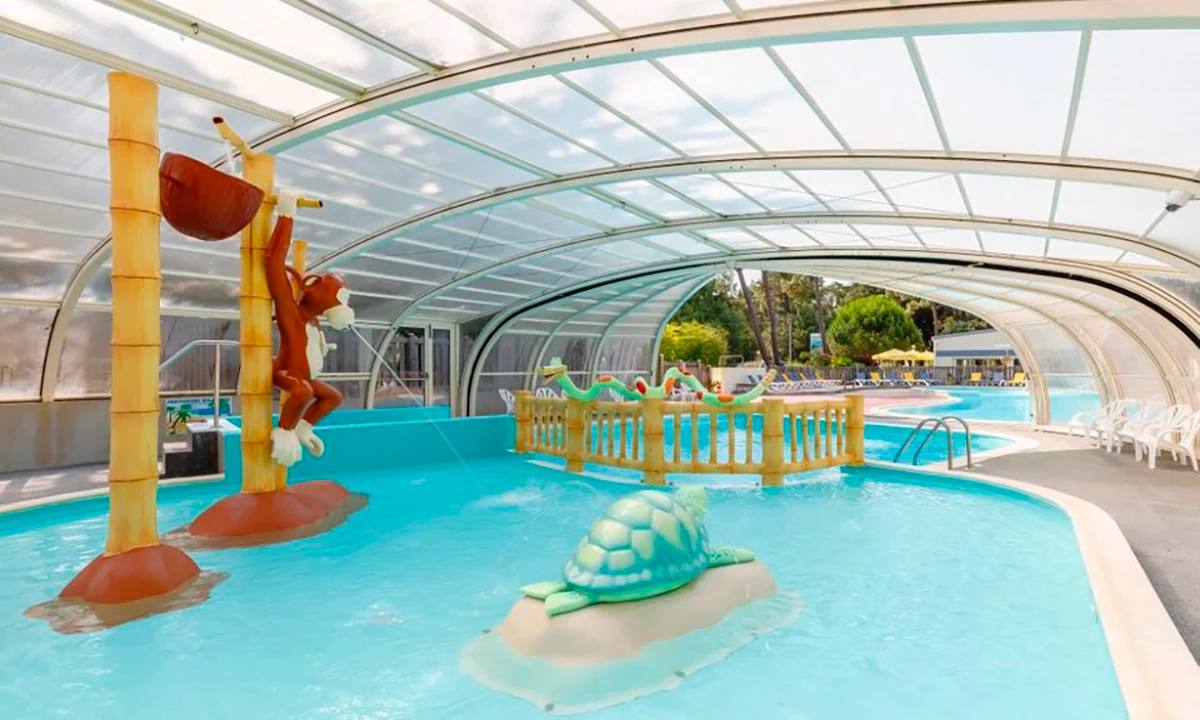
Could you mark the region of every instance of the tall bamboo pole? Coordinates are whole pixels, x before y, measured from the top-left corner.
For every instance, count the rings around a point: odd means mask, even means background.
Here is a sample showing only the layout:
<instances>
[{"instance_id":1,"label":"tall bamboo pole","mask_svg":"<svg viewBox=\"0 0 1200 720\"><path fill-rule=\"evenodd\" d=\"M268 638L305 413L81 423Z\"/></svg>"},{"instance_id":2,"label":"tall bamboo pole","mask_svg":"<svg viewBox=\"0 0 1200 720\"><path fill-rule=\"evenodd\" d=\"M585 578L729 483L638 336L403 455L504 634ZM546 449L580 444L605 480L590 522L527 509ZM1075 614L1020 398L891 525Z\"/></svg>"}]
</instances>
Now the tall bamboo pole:
<instances>
[{"instance_id":1,"label":"tall bamboo pole","mask_svg":"<svg viewBox=\"0 0 1200 720\"><path fill-rule=\"evenodd\" d=\"M307 250L307 241L295 239L292 243L292 255L291 266L302 276L306 272ZM288 467L275 463L274 468L274 486L276 490L285 490L288 485ZM300 283L296 277L290 277L293 295L298 299L301 290ZM288 398L288 393L281 390L279 404L281 409Z\"/></svg>"},{"instance_id":2,"label":"tall bamboo pole","mask_svg":"<svg viewBox=\"0 0 1200 720\"><path fill-rule=\"evenodd\" d=\"M243 493L269 492L277 488L271 453L272 409L272 303L265 276L265 254L270 235L273 204L270 198L274 184L274 158L270 154L243 153L243 179L265 191L264 200L250 224L243 230L241 238L240 349L241 370L239 392L242 416Z\"/></svg>"},{"instance_id":3,"label":"tall bamboo pole","mask_svg":"<svg viewBox=\"0 0 1200 720\"><path fill-rule=\"evenodd\" d=\"M159 544L156 522L157 451L159 410L158 367L160 348L159 298L161 282L159 240L160 210L158 169L157 86L147 79L115 71L108 76L109 98L110 207L112 236L112 359L109 528L104 553L108 557L128 550Z\"/></svg>"},{"instance_id":4,"label":"tall bamboo pole","mask_svg":"<svg viewBox=\"0 0 1200 720\"><path fill-rule=\"evenodd\" d=\"M783 484L783 433L784 401L780 399L767 399L762 404L763 418L762 431L762 477L761 482L763 486L779 486ZM752 446L747 443L747 461L752 461ZM747 418L748 427L753 425L753 415Z\"/></svg>"},{"instance_id":5,"label":"tall bamboo pole","mask_svg":"<svg viewBox=\"0 0 1200 720\"><path fill-rule=\"evenodd\" d=\"M641 399L641 404L643 416L643 449L644 453L643 470L643 482L648 485L657 486L665 485L665 466L663 424L663 399Z\"/></svg>"}]
</instances>

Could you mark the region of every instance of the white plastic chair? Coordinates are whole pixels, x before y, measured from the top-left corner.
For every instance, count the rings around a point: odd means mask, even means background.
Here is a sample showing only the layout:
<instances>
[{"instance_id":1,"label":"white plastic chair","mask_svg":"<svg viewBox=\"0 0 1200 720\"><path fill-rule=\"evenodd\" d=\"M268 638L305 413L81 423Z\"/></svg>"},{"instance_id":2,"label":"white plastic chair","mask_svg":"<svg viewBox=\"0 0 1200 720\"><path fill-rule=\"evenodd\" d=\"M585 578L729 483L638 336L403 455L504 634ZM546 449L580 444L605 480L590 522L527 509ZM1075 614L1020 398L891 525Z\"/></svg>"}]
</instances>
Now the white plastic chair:
<instances>
[{"instance_id":1,"label":"white plastic chair","mask_svg":"<svg viewBox=\"0 0 1200 720\"><path fill-rule=\"evenodd\" d=\"M1148 426L1152 424L1164 424L1168 419L1168 413L1171 409L1161 403L1147 403L1134 415L1114 424L1106 434L1106 449L1110 452L1115 452L1119 454L1124 441L1141 432Z\"/></svg>"},{"instance_id":2,"label":"white plastic chair","mask_svg":"<svg viewBox=\"0 0 1200 720\"><path fill-rule=\"evenodd\" d=\"M1125 442L1129 442L1134 448L1136 457L1140 461L1140 454L1138 446L1138 439L1145 435L1152 433L1164 428L1174 428L1193 413L1190 405L1178 404L1166 408L1152 418L1141 420L1131 420L1115 432L1114 449L1119 455Z\"/></svg>"},{"instance_id":3,"label":"white plastic chair","mask_svg":"<svg viewBox=\"0 0 1200 720\"><path fill-rule=\"evenodd\" d=\"M541 399L555 399L560 396L551 387L539 387L535 392L535 397Z\"/></svg>"},{"instance_id":4,"label":"white plastic chair","mask_svg":"<svg viewBox=\"0 0 1200 720\"><path fill-rule=\"evenodd\" d=\"M1101 446L1107 433L1125 421L1133 401L1127 399L1110 402L1102 408L1097 416L1091 416L1085 413L1078 413L1070 420L1069 427L1084 427L1083 436L1096 447ZM1091 440L1094 433L1095 439L1094 444Z\"/></svg>"},{"instance_id":5,"label":"white plastic chair","mask_svg":"<svg viewBox=\"0 0 1200 720\"><path fill-rule=\"evenodd\" d=\"M507 414L515 414L515 395L507 389L501 388L497 390L505 405Z\"/></svg>"},{"instance_id":6,"label":"white plastic chair","mask_svg":"<svg viewBox=\"0 0 1200 720\"><path fill-rule=\"evenodd\" d=\"M1157 457L1160 450L1167 449L1178 463L1180 454L1189 459L1194 471L1200 472L1200 463L1198 463L1196 450L1197 438L1200 433L1200 412L1177 418L1174 426L1149 427L1135 441L1135 451L1139 456L1144 451L1147 457L1149 469L1155 469ZM1178 442L1172 440L1176 435L1180 436Z\"/></svg>"},{"instance_id":7,"label":"white plastic chair","mask_svg":"<svg viewBox=\"0 0 1200 720\"><path fill-rule=\"evenodd\" d=\"M606 387L602 392L603 400L615 402L621 402L625 399L617 391L610 387Z\"/></svg>"}]
</instances>

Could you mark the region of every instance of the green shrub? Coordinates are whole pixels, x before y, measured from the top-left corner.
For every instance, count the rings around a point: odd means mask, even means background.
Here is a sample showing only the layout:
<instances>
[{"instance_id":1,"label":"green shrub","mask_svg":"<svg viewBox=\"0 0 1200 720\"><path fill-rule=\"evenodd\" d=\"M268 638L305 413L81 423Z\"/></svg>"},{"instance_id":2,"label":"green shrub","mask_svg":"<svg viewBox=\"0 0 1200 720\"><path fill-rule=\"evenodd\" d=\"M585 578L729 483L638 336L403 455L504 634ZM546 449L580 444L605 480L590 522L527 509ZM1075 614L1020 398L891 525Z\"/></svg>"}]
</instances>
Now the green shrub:
<instances>
[{"instance_id":1,"label":"green shrub","mask_svg":"<svg viewBox=\"0 0 1200 720\"><path fill-rule=\"evenodd\" d=\"M674 323L669 323L664 330L660 351L666 361L701 361L711 366L717 365L722 355L726 354L728 346L728 335L723 329L693 321Z\"/></svg>"}]
</instances>

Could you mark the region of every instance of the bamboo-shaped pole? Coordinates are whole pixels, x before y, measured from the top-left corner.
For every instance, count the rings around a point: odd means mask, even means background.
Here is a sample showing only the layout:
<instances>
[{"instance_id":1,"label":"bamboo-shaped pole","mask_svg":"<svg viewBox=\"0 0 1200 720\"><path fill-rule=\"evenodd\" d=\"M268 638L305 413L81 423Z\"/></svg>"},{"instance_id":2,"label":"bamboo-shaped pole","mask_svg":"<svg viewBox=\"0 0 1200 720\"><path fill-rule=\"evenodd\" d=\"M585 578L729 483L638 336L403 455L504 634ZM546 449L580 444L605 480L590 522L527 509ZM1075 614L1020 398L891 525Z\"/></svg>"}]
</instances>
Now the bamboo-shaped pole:
<instances>
[{"instance_id":1,"label":"bamboo-shaped pole","mask_svg":"<svg viewBox=\"0 0 1200 720\"><path fill-rule=\"evenodd\" d=\"M533 430L532 426L533 414L531 404L532 395L529 391L522 390L516 392L515 413L516 429L515 448L516 452L523 453L531 452L530 444Z\"/></svg>"},{"instance_id":2,"label":"bamboo-shaped pole","mask_svg":"<svg viewBox=\"0 0 1200 720\"><path fill-rule=\"evenodd\" d=\"M110 101L109 142L111 187L112 268L112 325L111 344L112 358L109 526L104 555L158 544L156 509L160 333L159 302L161 281L159 239L160 213L158 168L157 85L143 78L122 73L111 73L108 78Z\"/></svg>"},{"instance_id":3,"label":"bamboo-shaped pole","mask_svg":"<svg viewBox=\"0 0 1200 720\"><path fill-rule=\"evenodd\" d=\"M762 477L762 486L779 486L783 484L783 433L784 401L780 399L767 399L762 404ZM753 416L747 418L748 423L753 423ZM751 455L748 443L747 455Z\"/></svg>"},{"instance_id":4,"label":"bamboo-shaped pole","mask_svg":"<svg viewBox=\"0 0 1200 720\"><path fill-rule=\"evenodd\" d=\"M272 379L272 303L265 276L265 254L271 230L272 204L265 198L252 221L241 233L240 350L241 369L239 391L242 414L242 443L243 465L242 493L272 492L276 487L271 450L273 384ZM271 155L248 152L243 149L243 179L270 194L274 184L274 159Z\"/></svg>"},{"instance_id":5,"label":"bamboo-shaped pole","mask_svg":"<svg viewBox=\"0 0 1200 720\"><path fill-rule=\"evenodd\" d=\"M851 465L861 465L865 464L864 440L865 408L865 396L857 394L848 395L850 405L847 413L846 434L846 448Z\"/></svg>"},{"instance_id":6,"label":"bamboo-shaped pole","mask_svg":"<svg viewBox=\"0 0 1200 720\"><path fill-rule=\"evenodd\" d=\"M663 399L642 399L641 403L643 416L643 434L644 460L643 465L644 483L648 485L659 486L665 485L665 467L664 444L663 415Z\"/></svg>"}]
</instances>

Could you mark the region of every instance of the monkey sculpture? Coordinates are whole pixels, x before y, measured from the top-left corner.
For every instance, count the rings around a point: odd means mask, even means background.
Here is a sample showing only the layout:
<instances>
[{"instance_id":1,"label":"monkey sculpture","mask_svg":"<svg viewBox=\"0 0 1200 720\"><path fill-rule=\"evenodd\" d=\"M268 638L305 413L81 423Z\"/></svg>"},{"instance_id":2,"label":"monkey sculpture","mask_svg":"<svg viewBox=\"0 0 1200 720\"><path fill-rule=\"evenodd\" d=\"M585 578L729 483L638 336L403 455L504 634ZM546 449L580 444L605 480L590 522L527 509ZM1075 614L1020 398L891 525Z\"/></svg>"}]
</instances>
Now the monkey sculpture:
<instances>
[{"instance_id":1,"label":"monkey sculpture","mask_svg":"<svg viewBox=\"0 0 1200 720\"><path fill-rule=\"evenodd\" d=\"M277 208L278 217L265 255L265 271L268 289L273 300L280 341L279 351L273 363L273 385L289 394L280 409L278 427L272 431L272 458L281 465L290 466L301 458L303 445L315 456L320 456L325 448L313 431L313 426L340 404L343 397L336 389L317 379L323 368L324 356L337 345L327 343L318 321L321 316L336 330L343 330L354 324L354 312L348 305L350 292L338 275L327 272L302 276L286 264L297 205L297 195L287 191L280 191ZM299 299L295 296L288 274L299 281Z\"/></svg>"}]
</instances>

